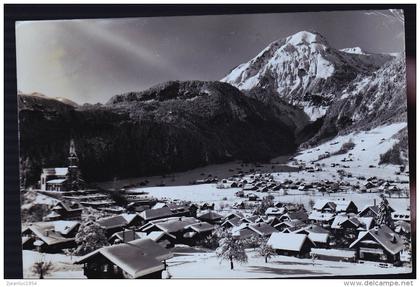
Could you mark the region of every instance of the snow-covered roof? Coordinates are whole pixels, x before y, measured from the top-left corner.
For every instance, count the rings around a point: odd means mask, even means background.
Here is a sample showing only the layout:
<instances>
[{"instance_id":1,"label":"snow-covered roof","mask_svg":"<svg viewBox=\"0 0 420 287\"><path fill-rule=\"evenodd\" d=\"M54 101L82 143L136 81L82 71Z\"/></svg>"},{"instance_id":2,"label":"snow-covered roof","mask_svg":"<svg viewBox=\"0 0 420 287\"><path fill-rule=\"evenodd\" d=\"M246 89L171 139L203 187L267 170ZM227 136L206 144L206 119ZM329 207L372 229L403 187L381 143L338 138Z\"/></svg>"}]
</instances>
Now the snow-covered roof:
<instances>
[{"instance_id":1,"label":"snow-covered roof","mask_svg":"<svg viewBox=\"0 0 420 287\"><path fill-rule=\"evenodd\" d=\"M215 220L219 220L223 218L223 216L213 211L209 210L209 211L203 213L198 216L197 218L201 220L209 220L213 221Z\"/></svg>"},{"instance_id":2,"label":"snow-covered roof","mask_svg":"<svg viewBox=\"0 0 420 287\"><path fill-rule=\"evenodd\" d=\"M375 228L370 230L366 232L360 232L358 238L354 242L350 244L350 248L355 247L360 241L370 240L378 243L391 254L396 254L404 249L404 243L400 236L397 234L386 225L382 225L381 227Z\"/></svg>"},{"instance_id":3,"label":"snow-covered roof","mask_svg":"<svg viewBox=\"0 0 420 287\"><path fill-rule=\"evenodd\" d=\"M66 176L68 173L68 167L56 167L54 168L45 168L43 169L43 173L46 174L60 176Z\"/></svg>"},{"instance_id":4,"label":"snow-covered roof","mask_svg":"<svg viewBox=\"0 0 420 287\"><path fill-rule=\"evenodd\" d=\"M334 219L335 215L332 213L324 213L317 211L312 211L309 215L308 219L310 220L323 221L330 221Z\"/></svg>"},{"instance_id":5,"label":"snow-covered roof","mask_svg":"<svg viewBox=\"0 0 420 287\"><path fill-rule=\"evenodd\" d=\"M57 220L59 221L41 222L32 223L25 228L22 232L29 230L40 240L49 245L52 245L72 241L74 240L74 237L66 237L70 232L79 227L80 223L77 221L69 221Z\"/></svg>"},{"instance_id":6,"label":"snow-covered roof","mask_svg":"<svg viewBox=\"0 0 420 287\"><path fill-rule=\"evenodd\" d=\"M45 183L54 184L61 184L67 181L67 179L53 179L48 181Z\"/></svg>"},{"instance_id":7,"label":"snow-covered roof","mask_svg":"<svg viewBox=\"0 0 420 287\"><path fill-rule=\"evenodd\" d=\"M327 233L321 233L309 232L308 235L309 239L316 243L326 243L328 242L329 234Z\"/></svg>"},{"instance_id":8,"label":"snow-covered roof","mask_svg":"<svg viewBox=\"0 0 420 287\"><path fill-rule=\"evenodd\" d=\"M163 237L165 235L167 236L175 239L175 236L172 235L162 231L154 231L150 233L146 236L146 237L151 239L156 242L157 241Z\"/></svg>"},{"instance_id":9,"label":"snow-covered roof","mask_svg":"<svg viewBox=\"0 0 420 287\"><path fill-rule=\"evenodd\" d=\"M214 230L214 226L206 222L200 222L196 223L186 226L185 229L189 229L190 228L198 233L205 232L209 231Z\"/></svg>"},{"instance_id":10,"label":"snow-covered roof","mask_svg":"<svg viewBox=\"0 0 420 287\"><path fill-rule=\"evenodd\" d=\"M173 215L172 211L166 206L165 207L153 209L148 209L141 212L140 215L143 219L147 220L151 220L165 217L169 217Z\"/></svg>"},{"instance_id":11,"label":"snow-covered roof","mask_svg":"<svg viewBox=\"0 0 420 287\"><path fill-rule=\"evenodd\" d=\"M162 261L169 259L173 257L172 253L159 245L149 238L145 238L143 239L139 239L132 241L128 244L124 243L102 248L90 253L76 261L75 264L83 264L87 262L96 260L96 256L100 254L115 264L134 278L142 277L142 276L159 271L164 269L164 265Z\"/></svg>"},{"instance_id":12,"label":"snow-covered roof","mask_svg":"<svg viewBox=\"0 0 420 287\"><path fill-rule=\"evenodd\" d=\"M306 240L309 240L307 236L308 235L303 234L287 233L280 233L276 232L271 235L266 245L270 245L273 249L287 250L294 251L300 251Z\"/></svg>"}]
</instances>

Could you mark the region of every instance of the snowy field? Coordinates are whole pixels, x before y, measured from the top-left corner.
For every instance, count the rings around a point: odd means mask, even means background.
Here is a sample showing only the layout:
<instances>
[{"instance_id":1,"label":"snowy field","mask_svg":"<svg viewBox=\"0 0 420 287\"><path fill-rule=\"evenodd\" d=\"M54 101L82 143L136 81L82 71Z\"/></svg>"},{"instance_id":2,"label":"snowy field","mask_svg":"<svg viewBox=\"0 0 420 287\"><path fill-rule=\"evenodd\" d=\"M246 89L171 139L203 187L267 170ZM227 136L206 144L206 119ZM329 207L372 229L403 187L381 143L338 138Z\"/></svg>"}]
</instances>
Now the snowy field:
<instances>
[{"instance_id":1,"label":"snowy field","mask_svg":"<svg viewBox=\"0 0 420 287\"><path fill-rule=\"evenodd\" d=\"M269 259L268 263L264 263L264 258L258 255L256 251L247 250L248 263L244 264L234 263L234 270L230 270L230 265L228 261L222 261L213 253L193 253L177 256L168 261L168 269L173 278L268 278L291 277L324 276L333 276L387 274L398 274L411 272L411 268L405 267L382 268L376 263L363 263L365 264L328 261L307 259L300 259L288 256L275 256Z\"/></svg>"},{"instance_id":2,"label":"snowy field","mask_svg":"<svg viewBox=\"0 0 420 287\"><path fill-rule=\"evenodd\" d=\"M69 256L62 254L55 254L41 253L34 251L27 250L23 250L23 257L22 255L23 263L23 278L28 279L35 279L39 278L39 275L33 274L31 270L34 263L40 261L47 262L51 261L53 264L53 268L50 274L43 276L46 278L57 278L61 279L68 278L86 278L83 274L83 270L81 265L75 265L72 263L78 259L78 256Z\"/></svg>"},{"instance_id":3,"label":"snowy field","mask_svg":"<svg viewBox=\"0 0 420 287\"><path fill-rule=\"evenodd\" d=\"M182 200L200 203L206 202L211 203L215 202L216 208L221 202L231 205L242 200L234 195L241 188L232 188L220 189L216 188L216 184L203 184L201 185L180 186L170 187L153 187L140 189L159 199L167 198L173 200ZM316 191L287 190L286 196L282 191L262 193L256 193L260 198L269 194L273 195L275 201L297 203L303 204L310 211L309 200L315 201L319 199L326 199L331 198L331 200L345 198L354 202L360 210L369 204L373 205L375 199L378 204L380 201L379 193L338 192L333 194L324 193L325 195ZM409 198L396 198L389 198L390 205L396 210L406 210L409 205Z\"/></svg>"}]
</instances>

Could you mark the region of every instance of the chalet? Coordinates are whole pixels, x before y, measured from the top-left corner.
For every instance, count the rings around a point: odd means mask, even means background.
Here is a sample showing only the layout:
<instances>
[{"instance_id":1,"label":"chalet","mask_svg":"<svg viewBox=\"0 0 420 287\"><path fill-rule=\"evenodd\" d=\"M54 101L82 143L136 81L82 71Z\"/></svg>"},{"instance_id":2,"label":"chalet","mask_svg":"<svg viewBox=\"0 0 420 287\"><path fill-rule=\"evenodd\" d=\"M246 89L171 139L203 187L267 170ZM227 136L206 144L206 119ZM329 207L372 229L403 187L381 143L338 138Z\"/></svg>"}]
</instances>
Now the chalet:
<instances>
[{"instance_id":1,"label":"chalet","mask_svg":"<svg viewBox=\"0 0 420 287\"><path fill-rule=\"evenodd\" d=\"M304 222L308 220L308 216L306 212L302 210L298 211L288 212L280 217L280 220L283 221L287 221L296 220L296 219Z\"/></svg>"},{"instance_id":2,"label":"chalet","mask_svg":"<svg viewBox=\"0 0 420 287\"><path fill-rule=\"evenodd\" d=\"M296 220L284 221L278 224L274 225L274 226L278 231L282 232L286 231L286 233L288 232L292 232L301 228L306 225L305 224L305 223L297 219Z\"/></svg>"},{"instance_id":3,"label":"chalet","mask_svg":"<svg viewBox=\"0 0 420 287\"><path fill-rule=\"evenodd\" d=\"M232 228L232 236L237 239L242 239L240 240L248 239L255 236L255 232L249 229L245 229L245 228L243 229L239 229L233 230Z\"/></svg>"},{"instance_id":4,"label":"chalet","mask_svg":"<svg viewBox=\"0 0 420 287\"><path fill-rule=\"evenodd\" d=\"M273 233L278 232L278 230L266 223L255 223L251 224L246 224L246 229L249 229L253 231L259 236L264 237L268 237Z\"/></svg>"},{"instance_id":5,"label":"chalet","mask_svg":"<svg viewBox=\"0 0 420 287\"><path fill-rule=\"evenodd\" d=\"M96 221L101 227L105 229L107 236L111 236L112 235L116 232L122 231L125 228L131 227L140 226L142 221L141 217L137 214L122 214L118 215L104 218Z\"/></svg>"},{"instance_id":6,"label":"chalet","mask_svg":"<svg viewBox=\"0 0 420 287\"><path fill-rule=\"evenodd\" d=\"M254 223L261 217L257 215L252 215L254 216L247 216L241 219L240 222L243 223Z\"/></svg>"},{"instance_id":7,"label":"chalet","mask_svg":"<svg viewBox=\"0 0 420 287\"><path fill-rule=\"evenodd\" d=\"M236 212L231 212L227 214L224 218L224 220L231 219L235 218L235 217L240 219L245 217L243 213L238 211L234 211Z\"/></svg>"},{"instance_id":8,"label":"chalet","mask_svg":"<svg viewBox=\"0 0 420 287\"><path fill-rule=\"evenodd\" d=\"M328 247L329 245L331 236L329 231L317 225L311 224L312 225L305 226L300 229L295 231L294 233L301 234L306 234L309 238L311 241L315 243L317 247Z\"/></svg>"},{"instance_id":9,"label":"chalet","mask_svg":"<svg viewBox=\"0 0 420 287\"><path fill-rule=\"evenodd\" d=\"M345 213L347 214L352 213L357 214L358 210L356 205L355 205L353 201L349 201L344 199L342 200L333 200L335 201L327 200L319 200L314 204L313 209L319 212L324 213Z\"/></svg>"},{"instance_id":10,"label":"chalet","mask_svg":"<svg viewBox=\"0 0 420 287\"><path fill-rule=\"evenodd\" d=\"M109 243L111 244L126 243L134 240L139 239L145 236L145 234L141 235L141 233L136 232L133 230L122 230L124 231L117 232L112 235L111 236L108 240Z\"/></svg>"},{"instance_id":11,"label":"chalet","mask_svg":"<svg viewBox=\"0 0 420 287\"><path fill-rule=\"evenodd\" d=\"M173 217L174 215L167 205L166 207L145 210L139 214L142 219L144 223L146 223L153 220L165 218Z\"/></svg>"},{"instance_id":12,"label":"chalet","mask_svg":"<svg viewBox=\"0 0 420 287\"><path fill-rule=\"evenodd\" d=\"M129 278L133 279L142 278L162 278L162 272L165 268L167 260L173 257L172 253L159 245L149 238L133 240L129 243L124 243L101 248L84 256L73 264L83 264L84 274L88 279L120 279Z\"/></svg>"},{"instance_id":13,"label":"chalet","mask_svg":"<svg viewBox=\"0 0 420 287\"><path fill-rule=\"evenodd\" d=\"M142 227L140 231L145 232L148 234L154 231L161 231L171 235L175 237L176 243L189 244L191 243L190 237L183 236L188 232L188 227L197 223L207 227L210 224L202 222L194 218L190 217L177 217L173 218L151 222L145 226ZM195 228L197 229L200 227L198 226Z\"/></svg>"},{"instance_id":14,"label":"chalet","mask_svg":"<svg viewBox=\"0 0 420 287\"><path fill-rule=\"evenodd\" d=\"M345 231L343 232L360 231L365 231L371 229L374 225L375 221L374 218L370 217L348 216L349 215L337 215L331 225L331 229L340 230Z\"/></svg>"},{"instance_id":15,"label":"chalet","mask_svg":"<svg viewBox=\"0 0 420 287\"><path fill-rule=\"evenodd\" d=\"M236 227L241 225L241 219L243 218L234 217L233 218L224 220L222 224L221 225L222 227L227 229L230 228Z\"/></svg>"},{"instance_id":16,"label":"chalet","mask_svg":"<svg viewBox=\"0 0 420 287\"><path fill-rule=\"evenodd\" d=\"M350 244L350 248L353 248L357 250L357 256L359 260L375 261L382 262L394 263L400 261L400 252L404 249L404 245L403 241L400 236L393 231L388 227L385 224L380 227L376 227L370 230L365 232L361 232L358 237L354 242Z\"/></svg>"},{"instance_id":17,"label":"chalet","mask_svg":"<svg viewBox=\"0 0 420 287\"><path fill-rule=\"evenodd\" d=\"M185 232L183 236L186 240L184 242L189 245L196 245L197 242L203 239L212 234L213 230L215 229L213 225L206 222L198 222L200 223L195 223L184 227L184 232Z\"/></svg>"},{"instance_id":18,"label":"chalet","mask_svg":"<svg viewBox=\"0 0 420 287\"><path fill-rule=\"evenodd\" d=\"M161 231L153 231L146 235L147 238L151 239L155 242L159 244L161 246L165 248L170 248L174 246L177 242L176 238L175 236L165 232Z\"/></svg>"},{"instance_id":19,"label":"chalet","mask_svg":"<svg viewBox=\"0 0 420 287\"><path fill-rule=\"evenodd\" d=\"M315 247L315 244L310 240L306 234L282 233L276 232L271 235L267 243L269 245L275 250L277 254L281 255L301 257L308 257L311 250L311 248Z\"/></svg>"},{"instance_id":20,"label":"chalet","mask_svg":"<svg viewBox=\"0 0 420 287\"><path fill-rule=\"evenodd\" d=\"M265 215L269 216L273 216L278 217L282 216L285 212L286 211L285 208L281 207L280 208L274 207L270 207L265 211Z\"/></svg>"},{"instance_id":21,"label":"chalet","mask_svg":"<svg viewBox=\"0 0 420 287\"><path fill-rule=\"evenodd\" d=\"M70 220L79 220L82 214L83 207L78 203L74 201L68 202L62 201L58 201L51 209L54 213L58 214L59 218L57 219Z\"/></svg>"},{"instance_id":22,"label":"chalet","mask_svg":"<svg viewBox=\"0 0 420 287\"><path fill-rule=\"evenodd\" d=\"M75 236L80 225L80 221L68 221L58 220L60 221L40 222L32 223L23 229L22 234L22 239L23 249L28 249L30 250L35 249L41 252L51 253L62 252L63 249L72 248L76 246L75 240Z\"/></svg>"},{"instance_id":23,"label":"chalet","mask_svg":"<svg viewBox=\"0 0 420 287\"><path fill-rule=\"evenodd\" d=\"M408 238L410 237L411 231L411 226L409 222L403 221L398 221L394 223L395 227L394 232L395 230L395 232Z\"/></svg>"},{"instance_id":24,"label":"chalet","mask_svg":"<svg viewBox=\"0 0 420 287\"><path fill-rule=\"evenodd\" d=\"M323 212L316 210L314 210L309 214L308 219L311 223L320 224L321 224L325 227L329 227L333 221L335 217L335 214L333 213L327 212Z\"/></svg>"},{"instance_id":25,"label":"chalet","mask_svg":"<svg viewBox=\"0 0 420 287\"><path fill-rule=\"evenodd\" d=\"M358 216L361 217L370 217L377 218L379 215L379 206L377 205L367 205L359 212Z\"/></svg>"},{"instance_id":26,"label":"chalet","mask_svg":"<svg viewBox=\"0 0 420 287\"><path fill-rule=\"evenodd\" d=\"M223 216L215 212L210 210L211 211L207 211L201 214L197 217L198 219L204 222L209 222L207 223L213 224L220 223L221 219L222 221Z\"/></svg>"}]
</instances>

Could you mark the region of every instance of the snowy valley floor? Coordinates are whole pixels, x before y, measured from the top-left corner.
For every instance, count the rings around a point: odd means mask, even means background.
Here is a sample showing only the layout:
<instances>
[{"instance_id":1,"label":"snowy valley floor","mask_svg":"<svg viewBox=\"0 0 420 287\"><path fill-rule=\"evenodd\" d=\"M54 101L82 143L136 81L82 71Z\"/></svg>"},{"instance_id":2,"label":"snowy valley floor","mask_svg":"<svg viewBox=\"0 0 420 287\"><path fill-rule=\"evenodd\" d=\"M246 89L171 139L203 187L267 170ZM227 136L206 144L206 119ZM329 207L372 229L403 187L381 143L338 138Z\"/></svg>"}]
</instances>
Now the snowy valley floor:
<instances>
[{"instance_id":1,"label":"snowy valley floor","mask_svg":"<svg viewBox=\"0 0 420 287\"><path fill-rule=\"evenodd\" d=\"M168 261L168 272L175 278L272 278L291 277L326 276L364 275L373 274L398 274L411 272L411 268L403 267L382 268L376 263L351 263L328 261L307 259L303 259L287 256L275 256L269 259L268 263L264 263L264 258L258 255L256 251L252 250L247 250L248 263L244 264L235 263L234 270L230 270L230 265L228 261L222 261L213 253L201 253L179 254Z\"/></svg>"},{"instance_id":2,"label":"snowy valley floor","mask_svg":"<svg viewBox=\"0 0 420 287\"><path fill-rule=\"evenodd\" d=\"M329 261L307 259L303 259L287 256L275 256L269 259L268 263L264 263L264 258L258 255L256 251L247 249L248 263L244 264L234 263L235 269L230 271L230 263L217 258L214 252L194 252L194 248L188 248L189 251L181 253L174 252L175 257L167 261L169 272L174 279L189 278L271 278L294 277L363 275L382 274L399 274L412 272L410 267L402 267L382 268L376 263L352 263ZM41 257L46 261L52 261L54 264L54 268L51 274L46 275L45 278L86 278L83 274L82 266L71 264L78 258L59 254L41 254L37 252L24 250L23 255L24 278L39 278L30 271L33 263Z\"/></svg>"}]
</instances>

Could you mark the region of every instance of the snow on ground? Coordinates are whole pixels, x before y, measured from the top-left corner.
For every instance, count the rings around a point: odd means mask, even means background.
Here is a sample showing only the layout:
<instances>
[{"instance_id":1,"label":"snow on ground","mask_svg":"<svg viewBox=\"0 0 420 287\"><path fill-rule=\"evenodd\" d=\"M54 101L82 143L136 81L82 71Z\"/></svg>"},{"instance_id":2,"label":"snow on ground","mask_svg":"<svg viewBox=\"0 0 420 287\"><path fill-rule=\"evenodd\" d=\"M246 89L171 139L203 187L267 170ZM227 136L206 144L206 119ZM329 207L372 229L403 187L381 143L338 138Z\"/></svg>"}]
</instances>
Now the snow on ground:
<instances>
[{"instance_id":1,"label":"snow on ground","mask_svg":"<svg viewBox=\"0 0 420 287\"><path fill-rule=\"evenodd\" d=\"M355 145L354 149L347 154L334 156L318 161L319 163L329 165L332 163L340 163L341 159L351 157L353 161L344 163L350 166L355 173L372 176L376 174L379 176L393 175L397 168L397 166L387 165L379 167L375 169L369 168L369 165L378 165L381 153L382 154L389 150L398 140L391 138L401 130L406 127L406 123L396 123L387 126L383 126L367 131L352 133L347 135L339 136L314 148L306 150L300 155L296 157L297 160L301 160L307 162L318 160L318 156L325 154L326 152L333 153L339 150L343 144L351 140ZM353 156L348 156L350 152Z\"/></svg>"},{"instance_id":2,"label":"snow on ground","mask_svg":"<svg viewBox=\"0 0 420 287\"><path fill-rule=\"evenodd\" d=\"M62 254L55 254L41 253L34 251L27 250L23 250L23 256L22 254L23 264L23 278L28 279L34 279L39 278L39 275L33 274L31 270L34 263L40 261L47 262L51 261L53 264L53 269L51 273L44 276L46 278L86 278L83 274L83 270L81 265L74 265L72 262L76 261L79 258L76 256L69 256Z\"/></svg>"},{"instance_id":3,"label":"snow on ground","mask_svg":"<svg viewBox=\"0 0 420 287\"><path fill-rule=\"evenodd\" d=\"M230 270L230 265L228 261L222 261L213 253L203 253L185 254L181 256L177 256L167 261L168 265L168 269L173 278L267 278L290 277L321 276L384 274L398 274L411 272L411 268L407 267L402 267L382 268L376 263L364 263L364 264L329 261L306 259L300 259L288 256L275 256L270 259L268 263L264 263L264 258L258 255L256 251L248 250L248 263L244 264L234 263L234 270Z\"/></svg>"},{"instance_id":4,"label":"snow on ground","mask_svg":"<svg viewBox=\"0 0 420 287\"><path fill-rule=\"evenodd\" d=\"M140 190L147 192L152 196L156 197L160 199L163 198L174 199L197 202L212 202L231 201L236 200L235 193L242 188L238 188L220 189L216 188L216 184L200 184L198 185L173 186L141 188ZM227 200L223 200L224 197Z\"/></svg>"}]
</instances>

